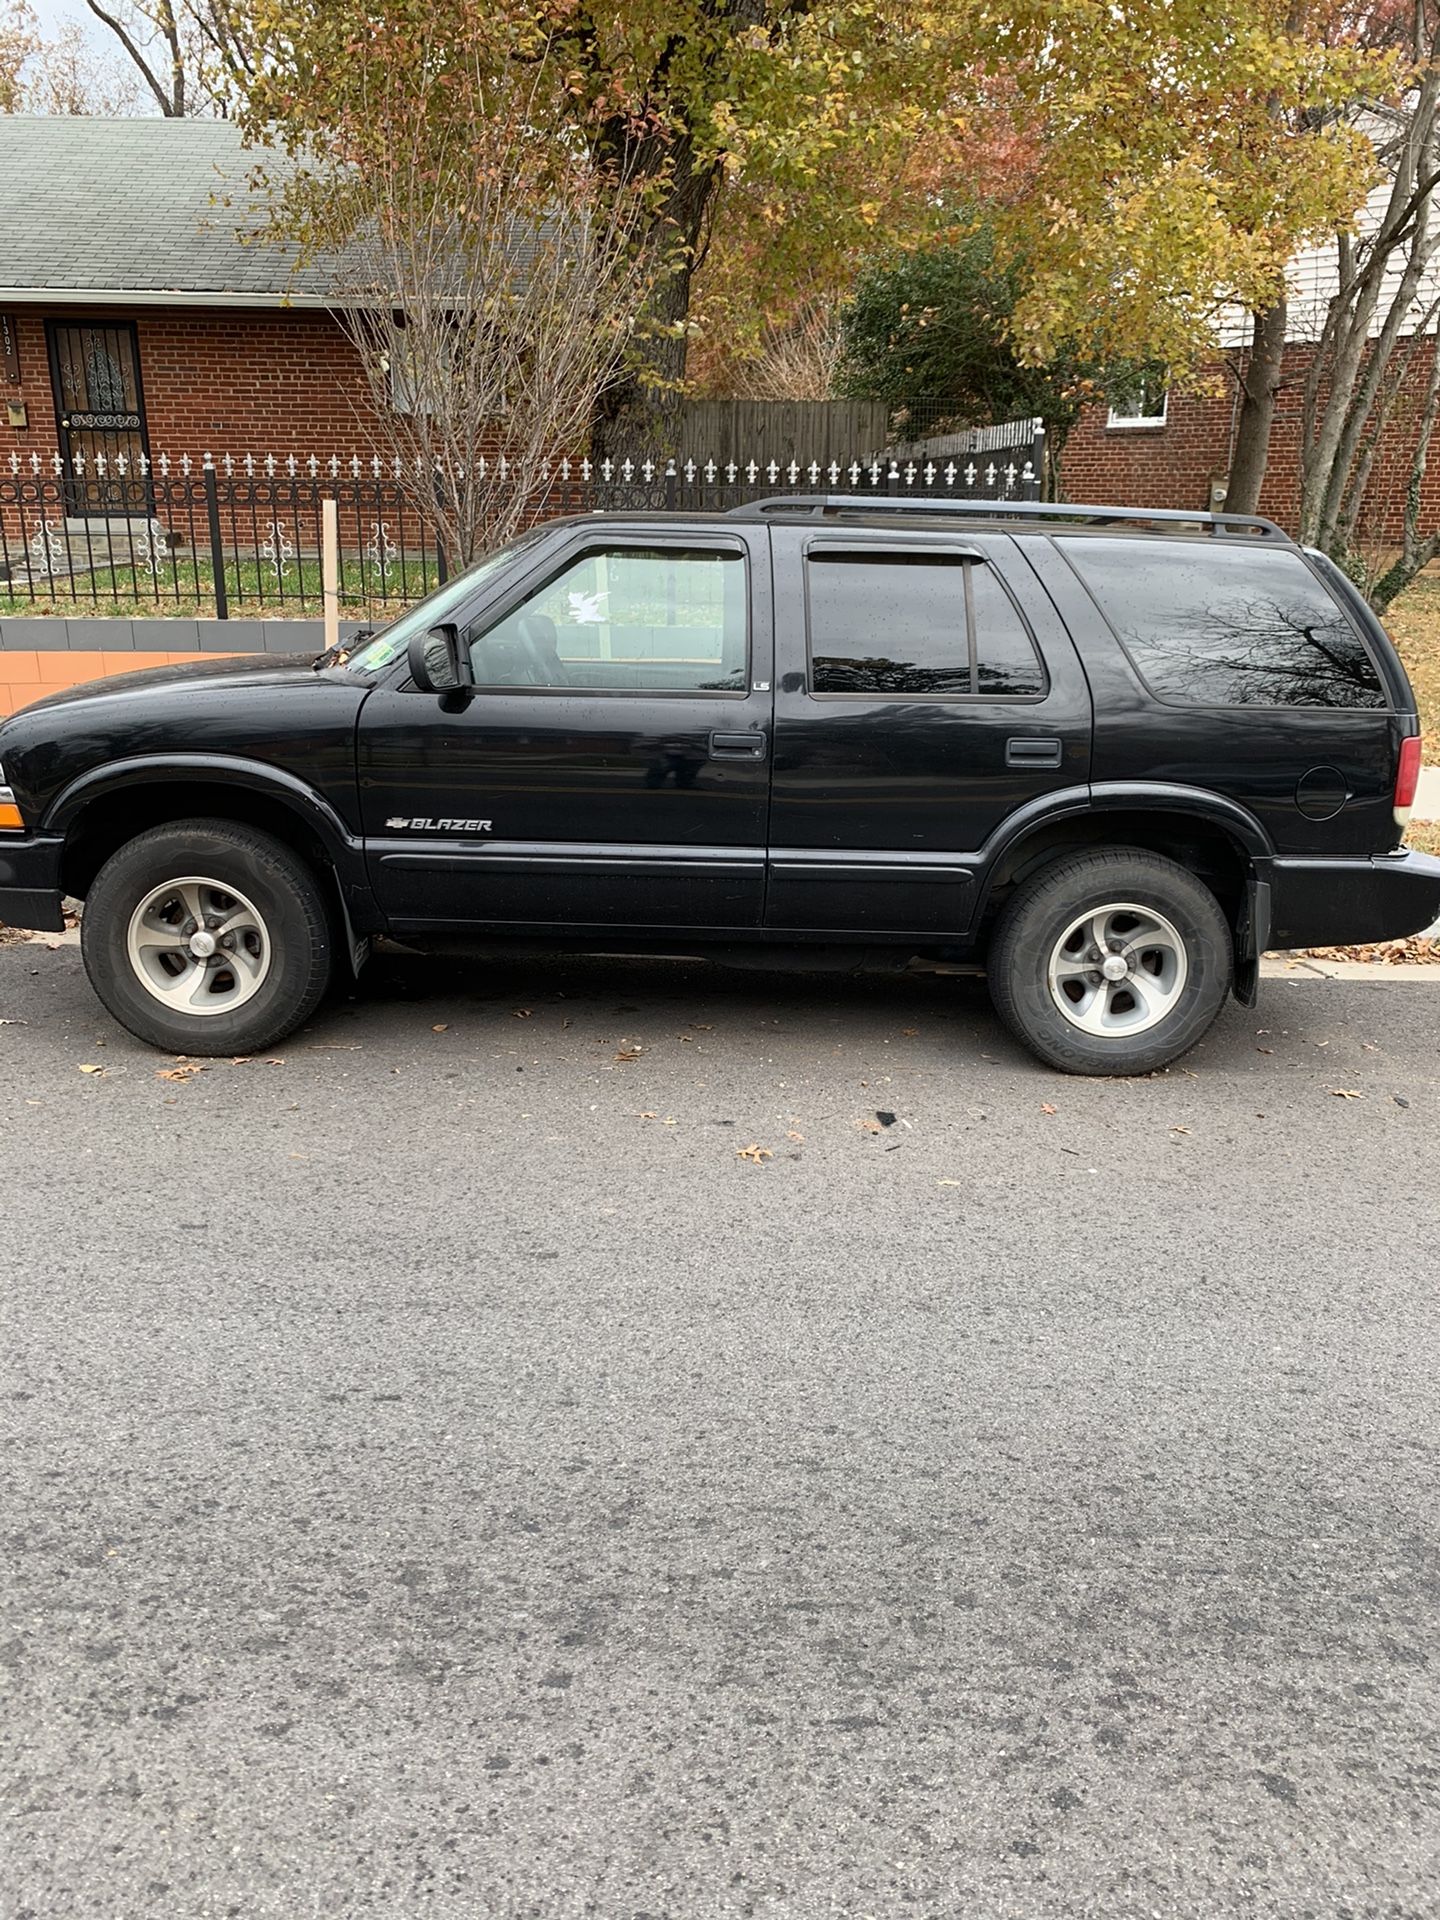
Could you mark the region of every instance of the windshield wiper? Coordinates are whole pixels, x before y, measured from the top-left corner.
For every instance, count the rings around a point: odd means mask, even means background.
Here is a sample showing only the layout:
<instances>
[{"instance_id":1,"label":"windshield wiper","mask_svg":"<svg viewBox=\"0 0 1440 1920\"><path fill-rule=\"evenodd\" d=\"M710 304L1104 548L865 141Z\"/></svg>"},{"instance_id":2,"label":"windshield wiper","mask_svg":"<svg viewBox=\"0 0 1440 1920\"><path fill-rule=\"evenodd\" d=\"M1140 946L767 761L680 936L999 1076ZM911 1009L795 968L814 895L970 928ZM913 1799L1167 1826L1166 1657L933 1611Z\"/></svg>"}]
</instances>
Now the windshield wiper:
<instances>
[{"instance_id":1,"label":"windshield wiper","mask_svg":"<svg viewBox=\"0 0 1440 1920\"><path fill-rule=\"evenodd\" d=\"M317 672L328 666L343 665L358 646L374 637L376 630L373 626L361 626L349 637L340 641L336 645L321 652L312 662L312 669Z\"/></svg>"}]
</instances>

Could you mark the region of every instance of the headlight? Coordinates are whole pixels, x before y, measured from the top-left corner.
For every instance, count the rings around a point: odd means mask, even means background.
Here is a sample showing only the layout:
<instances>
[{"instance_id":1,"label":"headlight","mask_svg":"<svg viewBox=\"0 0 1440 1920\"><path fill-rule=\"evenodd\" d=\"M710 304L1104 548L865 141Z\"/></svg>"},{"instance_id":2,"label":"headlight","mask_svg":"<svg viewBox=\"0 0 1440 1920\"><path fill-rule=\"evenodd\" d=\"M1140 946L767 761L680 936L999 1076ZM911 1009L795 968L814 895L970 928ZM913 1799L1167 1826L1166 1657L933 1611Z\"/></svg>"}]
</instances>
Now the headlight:
<instances>
[{"instance_id":1,"label":"headlight","mask_svg":"<svg viewBox=\"0 0 1440 1920\"><path fill-rule=\"evenodd\" d=\"M5 781L3 765L0 765L0 831L24 831L24 823L12 789Z\"/></svg>"}]
</instances>

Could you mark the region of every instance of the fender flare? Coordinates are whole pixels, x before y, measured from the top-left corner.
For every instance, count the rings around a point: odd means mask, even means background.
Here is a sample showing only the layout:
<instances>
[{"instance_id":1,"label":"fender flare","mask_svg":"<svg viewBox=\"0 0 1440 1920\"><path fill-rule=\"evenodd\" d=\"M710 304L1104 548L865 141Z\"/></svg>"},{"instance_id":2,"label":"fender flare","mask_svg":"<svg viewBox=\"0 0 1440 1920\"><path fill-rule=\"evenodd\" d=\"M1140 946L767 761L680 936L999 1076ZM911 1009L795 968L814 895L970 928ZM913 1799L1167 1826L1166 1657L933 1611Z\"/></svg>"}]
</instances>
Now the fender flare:
<instances>
[{"instance_id":1,"label":"fender flare","mask_svg":"<svg viewBox=\"0 0 1440 1920\"><path fill-rule=\"evenodd\" d=\"M1027 840L1057 820L1086 816L1102 824L1107 813L1142 810L1186 816L1225 831L1245 856L1248 880L1256 876L1256 864L1274 858L1274 844L1260 820L1240 803L1210 791L1176 783L1141 781L1113 781L1063 789L1030 802L1010 816L987 844L983 853L983 879L975 909L976 924L990 901L995 873L1000 864Z\"/></svg>"},{"instance_id":2,"label":"fender flare","mask_svg":"<svg viewBox=\"0 0 1440 1920\"><path fill-rule=\"evenodd\" d=\"M283 769L238 757L191 754L166 754L153 756L134 756L110 762L77 777L50 802L41 824L42 831L64 835L84 808L119 791L171 781L197 781L237 787L280 802L314 829L337 862L355 860L363 870L363 843L350 833L334 808L302 780Z\"/></svg>"}]
</instances>

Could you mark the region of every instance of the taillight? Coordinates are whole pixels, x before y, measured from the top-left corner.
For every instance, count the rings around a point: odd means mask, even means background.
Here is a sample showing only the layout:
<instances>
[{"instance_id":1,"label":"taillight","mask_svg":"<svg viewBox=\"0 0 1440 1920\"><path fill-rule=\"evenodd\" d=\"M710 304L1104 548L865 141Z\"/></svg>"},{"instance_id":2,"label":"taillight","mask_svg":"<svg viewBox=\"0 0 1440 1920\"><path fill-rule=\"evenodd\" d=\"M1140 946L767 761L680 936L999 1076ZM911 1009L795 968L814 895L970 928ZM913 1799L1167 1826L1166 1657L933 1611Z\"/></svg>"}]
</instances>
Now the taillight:
<instances>
[{"instance_id":1,"label":"taillight","mask_svg":"<svg viewBox=\"0 0 1440 1920\"><path fill-rule=\"evenodd\" d=\"M23 831L24 824L12 790L4 781L4 768L0 765L0 830L11 831Z\"/></svg>"},{"instance_id":2,"label":"taillight","mask_svg":"<svg viewBox=\"0 0 1440 1920\"><path fill-rule=\"evenodd\" d=\"M1421 765L1421 739L1418 734L1403 739L1400 749L1394 795L1394 818L1402 827L1408 823L1417 792Z\"/></svg>"}]
</instances>

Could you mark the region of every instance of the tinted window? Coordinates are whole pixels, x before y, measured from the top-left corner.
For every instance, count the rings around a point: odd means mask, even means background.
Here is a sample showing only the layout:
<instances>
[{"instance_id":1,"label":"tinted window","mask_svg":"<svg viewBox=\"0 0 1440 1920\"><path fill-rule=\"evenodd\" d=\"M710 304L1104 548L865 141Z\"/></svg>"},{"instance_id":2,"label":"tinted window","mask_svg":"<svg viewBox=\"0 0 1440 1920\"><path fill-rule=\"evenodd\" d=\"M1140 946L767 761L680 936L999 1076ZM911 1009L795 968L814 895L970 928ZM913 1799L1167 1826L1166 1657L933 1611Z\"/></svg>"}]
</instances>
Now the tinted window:
<instances>
[{"instance_id":1,"label":"tinted window","mask_svg":"<svg viewBox=\"0 0 1440 1920\"><path fill-rule=\"evenodd\" d=\"M744 691L747 677L746 569L742 554L717 550L614 547L587 552L487 630L467 634L477 685L562 687L614 691Z\"/></svg>"},{"instance_id":2,"label":"tinted window","mask_svg":"<svg viewBox=\"0 0 1440 1920\"><path fill-rule=\"evenodd\" d=\"M1070 562L1090 590L1152 690L1163 700L1198 705L1370 708L1385 705L1375 667L1343 612L1297 554L1210 542L1146 540L1070 540L1062 542Z\"/></svg>"},{"instance_id":3,"label":"tinted window","mask_svg":"<svg viewBox=\"0 0 1440 1920\"><path fill-rule=\"evenodd\" d=\"M818 694L898 694L921 699L941 695L1032 695L1043 691L1043 675L1029 635L1003 587L986 565L943 554L881 554L817 551L807 561L812 691ZM972 613L975 627L973 648L968 623Z\"/></svg>"},{"instance_id":4,"label":"tinted window","mask_svg":"<svg viewBox=\"0 0 1440 1920\"><path fill-rule=\"evenodd\" d=\"M995 697L1036 697L1046 690L1043 670L1030 635L999 578L988 565L973 568L972 584L977 646L978 693Z\"/></svg>"}]
</instances>

